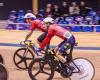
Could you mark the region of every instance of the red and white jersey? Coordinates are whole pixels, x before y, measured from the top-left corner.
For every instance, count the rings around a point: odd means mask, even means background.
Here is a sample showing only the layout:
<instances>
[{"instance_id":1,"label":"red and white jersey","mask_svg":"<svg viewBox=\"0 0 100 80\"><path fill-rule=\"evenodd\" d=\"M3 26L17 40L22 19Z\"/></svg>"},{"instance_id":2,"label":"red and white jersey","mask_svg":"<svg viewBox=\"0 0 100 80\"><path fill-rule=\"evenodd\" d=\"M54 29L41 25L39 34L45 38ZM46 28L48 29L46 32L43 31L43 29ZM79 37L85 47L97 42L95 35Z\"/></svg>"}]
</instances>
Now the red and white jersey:
<instances>
[{"instance_id":1,"label":"red and white jersey","mask_svg":"<svg viewBox=\"0 0 100 80\"><path fill-rule=\"evenodd\" d=\"M48 33L44 40L43 41L40 45L41 48L43 48L47 45L45 44L48 44L52 37L55 35L63 39L67 38L68 39L72 36L71 32L63 28L56 24L52 24L54 25L49 26Z\"/></svg>"},{"instance_id":2,"label":"red and white jersey","mask_svg":"<svg viewBox=\"0 0 100 80\"><path fill-rule=\"evenodd\" d=\"M32 21L32 22L31 26L32 24L31 29L31 30L38 29L44 32L45 32L47 28L46 27L46 26L43 21L39 20L36 20Z\"/></svg>"}]
</instances>

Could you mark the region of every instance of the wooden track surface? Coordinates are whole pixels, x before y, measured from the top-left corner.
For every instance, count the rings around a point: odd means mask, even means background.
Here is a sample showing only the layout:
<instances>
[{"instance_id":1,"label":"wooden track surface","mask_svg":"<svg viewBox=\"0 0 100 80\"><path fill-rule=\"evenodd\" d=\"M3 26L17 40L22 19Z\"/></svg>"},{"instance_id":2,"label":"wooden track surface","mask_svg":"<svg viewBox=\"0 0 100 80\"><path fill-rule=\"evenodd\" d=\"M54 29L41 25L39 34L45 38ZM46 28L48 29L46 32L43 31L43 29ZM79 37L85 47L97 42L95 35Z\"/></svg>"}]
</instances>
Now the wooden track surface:
<instances>
[{"instance_id":1,"label":"wooden track surface","mask_svg":"<svg viewBox=\"0 0 100 80\"><path fill-rule=\"evenodd\" d=\"M13 62L13 55L16 49L17 51L18 47L10 47L0 46L0 54L2 54L4 58L5 62L5 66L7 67L9 74L9 80L30 80L29 76L27 72L28 71L18 70L17 69ZM96 50L89 51L91 50L74 50L73 54L74 58L79 57L83 57L88 59L92 62L95 67L95 76L93 80L100 80L100 50L96 51ZM100 33L96 33L94 32L86 33L81 32L77 33L73 33L75 36L79 46L97 47L100 47ZM0 39L0 43L19 43L26 35L28 31L16 31L4 30L0 30L0 34L1 38ZM52 40L51 44L54 45L56 45L62 40L57 37L54 37ZM40 33L38 30L37 32L35 31L32 36L31 38L34 42L39 35ZM62 80L61 76L57 73L56 74L53 80ZM46 80L42 78L41 80Z\"/></svg>"},{"instance_id":2,"label":"wooden track surface","mask_svg":"<svg viewBox=\"0 0 100 80\"><path fill-rule=\"evenodd\" d=\"M76 39L76 41L77 41L79 46L83 46L96 47L100 47L100 33L92 32L88 33L90 32L77 32L75 33L76 32L73 33ZM25 37L28 32L29 31L18 31L4 30L0 30L0 37L1 35L0 44L1 42L6 43L18 43L25 38ZM51 43L52 45L56 45L62 41L61 39L55 36L54 38L53 36ZM39 31L34 31L33 34L30 39L34 40L33 41L33 42L36 41L37 37L42 33Z\"/></svg>"}]
</instances>

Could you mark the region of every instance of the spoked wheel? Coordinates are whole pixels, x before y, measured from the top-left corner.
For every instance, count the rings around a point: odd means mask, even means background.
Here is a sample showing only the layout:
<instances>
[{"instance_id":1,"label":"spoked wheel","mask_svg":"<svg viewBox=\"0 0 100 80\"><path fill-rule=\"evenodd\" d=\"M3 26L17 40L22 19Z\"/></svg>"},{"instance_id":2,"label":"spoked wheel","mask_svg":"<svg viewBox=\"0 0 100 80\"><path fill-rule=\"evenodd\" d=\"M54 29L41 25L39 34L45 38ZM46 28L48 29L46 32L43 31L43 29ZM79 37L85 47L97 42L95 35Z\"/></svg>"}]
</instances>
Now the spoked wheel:
<instances>
[{"instance_id":1,"label":"spoked wheel","mask_svg":"<svg viewBox=\"0 0 100 80\"><path fill-rule=\"evenodd\" d=\"M95 70L93 64L88 60L84 58L77 58L73 60L73 61L79 69L79 73L73 73L71 77L69 78L72 80L93 80L93 78L95 74ZM74 71L77 71L78 69L76 67ZM72 62L69 64L73 66L73 63ZM75 66L74 65L74 67L75 67Z\"/></svg>"},{"instance_id":2,"label":"spoked wheel","mask_svg":"<svg viewBox=\"0 0 100 80\"><path fill-rule=\"evenodd\" d=\"M34 59L34 55L29 49L25 48L21 48L17 50L14 54L13 60L15 65L20 69L24 69L22 70L28 69L30 62Z\"/></svg>"},{"instance_id":3,"label":"spoked wheel","mask_svg":"<svg viewBox=\"0 0 100 80\"><path fill-rule=\"evenodd\" d=\"M43 59L36 59L34 60L30 63L28 71L29 75L32 80L52 80L52 79L54 75L54 69L50 62L43 61Z\"/></svg>"},{"instance_id":4,"label":"spoked wheel","mask_svg":"<svg viewBox=\"0 0 100 80\"><path fill-rule=\"evenodd\" d=\"M0 62L0 80L8 80L8 73L6 67L2 64Z\"/></svg>"}]
</instances>

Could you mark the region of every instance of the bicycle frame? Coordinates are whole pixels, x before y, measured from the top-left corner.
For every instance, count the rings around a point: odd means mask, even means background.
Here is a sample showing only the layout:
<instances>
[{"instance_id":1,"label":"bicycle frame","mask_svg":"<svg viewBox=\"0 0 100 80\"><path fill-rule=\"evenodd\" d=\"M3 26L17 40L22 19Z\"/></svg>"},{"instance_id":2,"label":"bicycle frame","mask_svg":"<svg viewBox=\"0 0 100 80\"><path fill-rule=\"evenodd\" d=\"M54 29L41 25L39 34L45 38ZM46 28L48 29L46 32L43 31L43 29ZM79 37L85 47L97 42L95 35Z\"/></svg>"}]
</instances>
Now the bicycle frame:
<instances>
[{"instance_id":1,"label":"bicycle frame","mask_svg":"<svg viewBox=\"0 0 100 80\"><path fill-rule=\"evenodd\" d=\"M46 54L46 60L50 61L48 60L50 60L53 66L58 68L60 71L64 69L62 68L61 65L60 61L56 61L55 58L56 57L55 54L51 54L53 53L49 54ZM80 71L80 69L78 67L73 61L72 55L73 49L74 46L71 46L70 51L71 52L67 53L66 49L64 53L66 54L64 55L68 57L66 58L72 58L70 60L73 64L77 70L78 71L74 71L71 73L79 73ZM70 67L69 63L68 64ZM59 72L58 70L57 72ZM56 68L55 67L55 69L56 69Z\"/></svg>"},{"instance_id":2,"label":"bicycle frame","mask_svg":"<svg viewBox=\"0 0 100 80\"><path fill-rule=\"evenodd\" d=\"M80 70L77 65L73 62L73 59L72 54L74 46L71 46L70 52L69 53L65 52L65 53L67 57L67 58L71 58L71 61L75 67L76 67L78 71L74 71L73 73L79 73L80 71Z\"/></svg>"},{"instance_id":3,"label":"bicycle frame","mask_svg":"<svg viewBox=\"0 0 100 80\"><path fill-rule=\"evenodd\" d=\"M27 44L24 40L24 44L26 48L26 52L25 50L23 57L24 56L28 55L26 54L28 50L30 50L34 53L35 52L35 53L38 57L38 54L35 50L35 46L36 47L31 41L32 40L28 40L28 42ZM22 42L19 44L23 45Z\"/></svg>"},{"instance_id":4,"label":"bicycle frame","mask_svg":"<svg viewBox=\"0 0 100 80\"><path fill-rule=\"evenodd\" d=\"M80 70L76 64L72 61L72 62L77 69L79 71L73 71L73 73L79 73L80 71Z\"/></svg>"}]
</instances>

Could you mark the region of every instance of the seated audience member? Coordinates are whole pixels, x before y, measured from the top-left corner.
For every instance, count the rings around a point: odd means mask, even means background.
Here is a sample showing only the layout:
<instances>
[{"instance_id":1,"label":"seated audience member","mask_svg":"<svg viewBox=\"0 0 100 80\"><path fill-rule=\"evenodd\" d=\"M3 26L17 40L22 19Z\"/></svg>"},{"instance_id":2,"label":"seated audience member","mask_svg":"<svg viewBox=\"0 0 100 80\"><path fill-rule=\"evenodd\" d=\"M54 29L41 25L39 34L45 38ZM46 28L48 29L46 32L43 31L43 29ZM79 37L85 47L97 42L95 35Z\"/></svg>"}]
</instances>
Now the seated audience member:
<instances>
[{"instance_id":1,"label":"seated audience member","mask_svg":"<svg viewBox=\"0 0 100 80\"><path fill-rule=\"evenodd\" d=\"M69 15L69 6L67 2L65 1L64 2L63 0L62 5L60 9L61 15L63 17L65 17Z\"/></svg>"},{"instance_id":2,"label":"seated audience member","mask_svg":"<svg viewBox=\"0 0 100 80\"><path fill-rule=\"evenodd\" d=\"M72 2L70 7L69 8L70 15L75 16L79 15L79 10L80 12L79 7L76 2Z\"/></svg>"},{"instance_id":3,"label":"seated audience member","mask_svg":"<svg viewBox=\"0 0 100 80\"><path fill-rule=\"evenodd\" d=\"M60 17L60 10L58 5L54 5L52 9L52 14L55 20L57 17Z\"/></svg>"},{"instance_id":4,"label":"seated audience member","mask_svg":"<svg viewBox=\"0 0 100 80\"><path fill-rule=\"evenodd\" d=\"M87 16L90 11L91 8L87 7L84 1L81 1L80 4L79 9L80 7L80 15L85 16Z\"/></svg>"},{"instance_id":5,"label":"seated audience member","mask_svg":"<svg viewBox=\"0 0 100 80\"><path fill-rule=\"evenodd\" d=\"M50 3L46 5L45 11L44 15L45 13L45 17L52 16L52 3L51 5Z\"/></svg>"}]
</instances>

